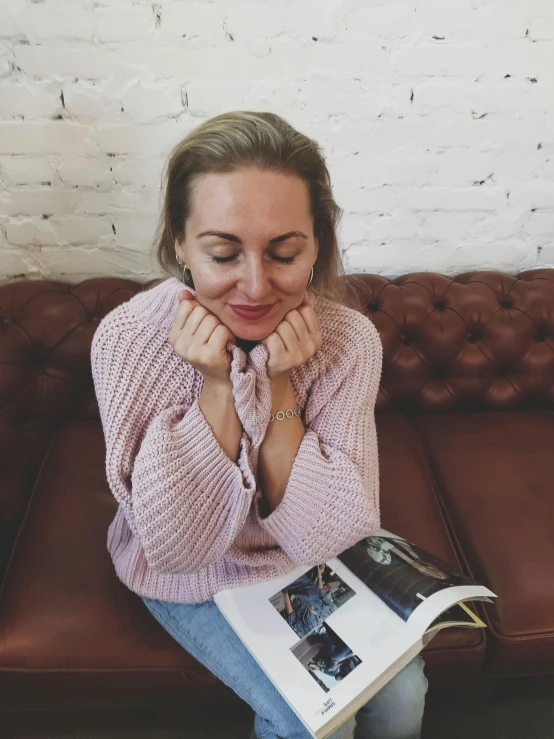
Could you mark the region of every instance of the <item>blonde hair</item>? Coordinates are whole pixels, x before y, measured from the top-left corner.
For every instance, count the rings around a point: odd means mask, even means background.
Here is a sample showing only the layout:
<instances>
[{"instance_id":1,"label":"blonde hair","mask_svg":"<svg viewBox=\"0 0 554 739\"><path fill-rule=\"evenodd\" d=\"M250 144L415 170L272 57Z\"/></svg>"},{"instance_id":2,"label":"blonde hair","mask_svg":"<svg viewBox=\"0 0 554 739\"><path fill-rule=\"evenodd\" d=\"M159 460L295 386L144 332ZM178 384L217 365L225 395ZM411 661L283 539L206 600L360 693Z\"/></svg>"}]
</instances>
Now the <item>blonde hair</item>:
<instances>
[{"instance_id":1,"label":"blonde hair","mask_svg":"<svg viewBox=\"0 0 554 739\"><path fill-rule=\"evenodd\" d=\"M156 260L165 273L183 279L183 272L176 260L175 239L181 239L185 232L185 224L191 212L191 202L195 178L205 173L223 173L249 167L254 167L297 176L306 182L308 188L314 236L318 240L319 248L310 289L319 295L340 303L344 302L344 269L336 235L336 229L343 212L334 199L331 188L330 177L321 148L316 142L296 130L280 116L269 112L232 111L214 117L201 124L185 137L171 152L164 167L163 177L165 188L163 206L155 237ZM191 278L188 282L194 288Z\"/></svg>"}]
</instances>

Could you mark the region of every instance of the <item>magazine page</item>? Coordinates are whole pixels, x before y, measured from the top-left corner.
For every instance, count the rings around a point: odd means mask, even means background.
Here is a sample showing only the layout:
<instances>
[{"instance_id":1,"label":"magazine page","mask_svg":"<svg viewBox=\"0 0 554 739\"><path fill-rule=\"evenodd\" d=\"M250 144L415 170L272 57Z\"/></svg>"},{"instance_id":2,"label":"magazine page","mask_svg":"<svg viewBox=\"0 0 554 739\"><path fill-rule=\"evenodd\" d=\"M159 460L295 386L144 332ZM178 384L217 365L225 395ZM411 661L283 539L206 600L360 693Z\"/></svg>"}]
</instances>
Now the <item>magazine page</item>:
<instances>
[{"instance_id":1,"label":"magazine page","mask_svg":"<svg viewBox=\"0 0 554 739\"><path fill-rule=\"evenodd\" d=\"M298 567L280 578L225 590L215 595L215 602L266 673L313 735L325 736L325 726L340 718L339 714L386 672L391 679L405 662L407 653L416 645L415 654L421 647L421 639L406 621L395 613L336 558L325 564L310 568ZM365 703L379 688L365 695Z\"/></svg>"},{"instance_id":2,"label":"magazine page","mask_svg":"<svg viewBox=\"0 0 554 739\"><path fill-rule=\"evenodd\" d=\"M395 613L405 621L415 626L420 634L444 611L460 601L487 599L496 595L468 576L456 570L447 563L408 541L382 529L375 535L365 538L339 555L338 559L384 602Z\"/></svg>"}]
</instances>

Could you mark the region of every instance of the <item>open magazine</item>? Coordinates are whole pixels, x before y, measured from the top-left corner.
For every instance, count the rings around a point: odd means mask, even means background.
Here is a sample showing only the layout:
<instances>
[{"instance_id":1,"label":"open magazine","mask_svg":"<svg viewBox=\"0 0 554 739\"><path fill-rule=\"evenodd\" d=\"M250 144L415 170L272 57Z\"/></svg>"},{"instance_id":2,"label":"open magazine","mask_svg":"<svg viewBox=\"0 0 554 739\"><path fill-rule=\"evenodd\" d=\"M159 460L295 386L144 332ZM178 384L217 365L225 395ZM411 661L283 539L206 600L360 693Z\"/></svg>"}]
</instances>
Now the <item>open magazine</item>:
<instances>
[{"instance_id":1,"label":"open magazine","mask_svg":"<svg viewBox=\"0 0 554 739\"><path fill-rule=\"evenodd\" d=\"M470 600L490 601L495 594L441 560L401 538L381 529L378 534L362 540L326 563L310 568L301 565L279 578L220 591L214 598L216 604L267 675L314 737L323 739L344 723L419 653L441 628L456 626L479 628L486 626L464 602Z\"/></svg>"}]
</instances>

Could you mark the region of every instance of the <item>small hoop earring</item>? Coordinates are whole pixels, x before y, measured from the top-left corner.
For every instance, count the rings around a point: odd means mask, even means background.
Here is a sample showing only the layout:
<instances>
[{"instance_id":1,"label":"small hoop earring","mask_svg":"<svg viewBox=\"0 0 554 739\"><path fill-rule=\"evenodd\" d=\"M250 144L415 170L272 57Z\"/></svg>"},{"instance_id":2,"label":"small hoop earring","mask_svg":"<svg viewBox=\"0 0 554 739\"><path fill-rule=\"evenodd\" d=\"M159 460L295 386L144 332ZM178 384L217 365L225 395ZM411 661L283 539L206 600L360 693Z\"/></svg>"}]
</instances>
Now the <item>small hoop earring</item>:
<instances>
[{"instance_id":1,"label":"small hoop earring","mask_svg":"<svg viewBox=\"0 0 554 739\"><path fill-rule=\"evenodd\" d=\"M309 281L308 280L307 286L308 286L312 283L313 277L313 267L312 265L311 271L311 275Z\"/></svg>"}]
</instances>

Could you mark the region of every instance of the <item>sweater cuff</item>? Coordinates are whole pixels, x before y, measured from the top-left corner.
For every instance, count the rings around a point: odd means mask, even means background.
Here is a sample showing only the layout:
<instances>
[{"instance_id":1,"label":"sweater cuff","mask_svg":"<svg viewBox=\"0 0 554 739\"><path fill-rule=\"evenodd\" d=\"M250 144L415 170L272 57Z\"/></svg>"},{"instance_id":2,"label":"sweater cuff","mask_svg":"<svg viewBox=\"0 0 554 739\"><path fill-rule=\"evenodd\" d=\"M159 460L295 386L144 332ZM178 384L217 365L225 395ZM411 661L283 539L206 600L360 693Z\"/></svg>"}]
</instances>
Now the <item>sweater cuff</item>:
<instances>
[{"instance_id":1,"label":"sweater cuff","mask_svg":"<svg viewBox=\"0 0 554 739\"><path fill-rule=\"evenodd\" d=\"M332 500L333 492L326 483L333 477L332 463L327 461L321 452L318 435L313 431L307 428L292 466L286 490L280 504L268 515L269 510L262 496L255 496L254 503L256 518L260 526L278 542L287 541L294 547L294 542L308 543L315 529L324 532L330 515L337 504L336 499Z\"/></svg>"},{"instance_id":2,"label":"sweater cuff","mask_svg":"<svg viewBox=\"0 0 554 739\"><path fill-rule=\"evenodd\" d=\"M192 403L184 417L175 425L175 430L183 433L183 439L186 449L186 458L192 469L199 470L203 476L208 469L212 471L211 477L214 484L216 477L222 485L229 485L236 472L238 467L242 474L243 486L252 496L256 489L256 481L250 463L250 441L246 433L242 431L237 463L233 462L223 450L214 434L201 409L198 397Z\"/></svg>"}]
</instances>

